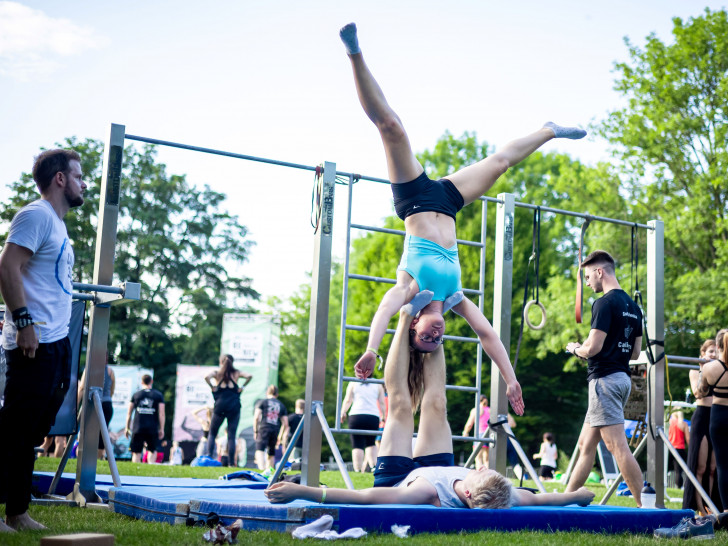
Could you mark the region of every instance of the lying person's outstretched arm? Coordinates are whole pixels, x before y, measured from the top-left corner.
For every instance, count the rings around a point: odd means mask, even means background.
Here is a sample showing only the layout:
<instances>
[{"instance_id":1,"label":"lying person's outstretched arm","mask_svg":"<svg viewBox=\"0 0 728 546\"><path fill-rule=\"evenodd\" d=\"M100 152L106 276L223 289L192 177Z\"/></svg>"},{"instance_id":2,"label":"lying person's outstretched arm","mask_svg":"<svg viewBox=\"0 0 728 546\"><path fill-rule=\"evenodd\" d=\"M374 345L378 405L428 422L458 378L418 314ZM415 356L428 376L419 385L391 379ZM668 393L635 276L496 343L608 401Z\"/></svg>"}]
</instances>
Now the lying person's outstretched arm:
<instances>
[{"instance_id":1,"label":"lying person's outstretched arm","mask_svg":"<svg viewBox=\"0 0 728 546\"><path fill-rule=\"evenodd\" d=\"M286 503L295 500L305 500L328 504L405 504L418 505L439 503L436 491L426 480L418 479L407 487L381 487L358 490L352 490L336 488L326 488L312 487L286 482L278 482L265 491L265 495L271 503Z\"/></svg>"},{"instance_id":2,"label":"lying person's outstretched arm","mask_svg":"<svg viewBox=\"0 0 728 546\"><path fill-rule=\"evenodd\" d=\"M565 506L573 504L577 504L581 506L586 506L591 503L595 495L594 493L582 486L578 491L567 493L541 493L535 494L527 490L520 489L516 489L514 495L514 506Z\"/></svg>"}]
</instances>

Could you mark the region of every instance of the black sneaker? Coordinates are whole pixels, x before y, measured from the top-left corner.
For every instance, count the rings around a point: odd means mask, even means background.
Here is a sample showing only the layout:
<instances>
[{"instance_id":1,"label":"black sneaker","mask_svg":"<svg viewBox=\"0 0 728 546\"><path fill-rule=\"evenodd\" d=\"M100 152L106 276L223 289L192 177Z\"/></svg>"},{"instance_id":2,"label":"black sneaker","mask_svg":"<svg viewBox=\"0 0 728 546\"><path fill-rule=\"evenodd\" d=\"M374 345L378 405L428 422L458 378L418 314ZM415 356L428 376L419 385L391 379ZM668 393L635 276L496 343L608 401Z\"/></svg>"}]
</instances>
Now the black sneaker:
<instances>
[{"instance_id":1,"label":"black sneaker","mask_svg":"<svg viewBox=\"0 0 728 546\"><path fill-rule=\"evenodd\" d=\"M700 522L696 521L695 518L685 518L678 524L671 528L659 528L654 530L654 538L669 538L696 539L701 540L712 539L716 536L714 535L713 520L706 518L701 518Z\"/></svg>"}]
</instances>

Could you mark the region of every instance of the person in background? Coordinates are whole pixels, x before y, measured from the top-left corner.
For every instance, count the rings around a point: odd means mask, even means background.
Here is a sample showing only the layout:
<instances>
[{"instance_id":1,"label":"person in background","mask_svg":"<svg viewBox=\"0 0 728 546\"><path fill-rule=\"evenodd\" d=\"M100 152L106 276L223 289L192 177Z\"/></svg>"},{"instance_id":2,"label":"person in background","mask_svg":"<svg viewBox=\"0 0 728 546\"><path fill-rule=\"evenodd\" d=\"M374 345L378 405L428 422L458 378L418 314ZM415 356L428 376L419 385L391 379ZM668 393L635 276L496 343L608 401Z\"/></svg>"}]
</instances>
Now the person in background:
<instances>
[{"instance_id":1,"label":"person in background","mask_svg":"<svg viewBox=\"0 0 728 546\"><path fill-rule=\"evenodd\" d=\"M241 408L240 395L253 378L251 374L236 369L233 365L234 359L232 355L227 354L220 357L220 366L218 370L206 376L205 380L211 388L214 400L214 406L211 420L207 446L206 455L212 457L213 448L219 430L223 422L227 419L227 458L228 464L235 464L236 437ZM240 378L245 379L245 383L241 387L239 383Z\"/></svg>"},{"instance_id":2,"label":"person in background","mask_svg":"<svg viewBox=\"0 0 728 546\"><path fill-rule=\"evenodd\" d=\"M687 462L688 466L718 509L721 509L720 495L715 484L716 466L715 457L709 432L711 410L713 397L708 395L702 396L698 394L698 388L703 369L706 362L699 362L700 370L690 370L689 377L692 390L696 400L696 407L691 420ZM691 509L696 511L701 515L707 515L703 500L690 480L685 480L683 494L683 509ZM708 339L702 345L700 351L700 359L709 362L714 360L716 356L716 345L714 339Z\"/></svg>"},{"instance_id":3,"label":"person in background","mask_svg":"<svg viewBox=\"0 0 728 546\"><path fill-rule=\"evenodd\" d=\"M728 367L725 362L728 351L728 330L720 330L716 336L717 357L703 367L698 389L698 396L713 396L710 421L710 435L715 455L717 474L717 485L724 512L727 511L728 505Z\"/></svg>"},{"instance_id":4,"label":"person in background","mask_svg":"<svg viewBox=\"0 0 728 546\"><path fill-rule=\"evenodd\" d=\"M152 388L153 382L151 375L145 373L142 377L143 388L133 395L127 411L125 434L127 438L131 435L130 448L132 455L132 462L142 462L142 452L145 446L150 455L151 461L155 461L157 444L164 436L165 410L164 398L161 392ZM132 426L132 414L134 414L133 427Z\"/></svg>"},{"instance_id":5,"label":"person in background","mask_svg":"<svg viewBox=\"0 0 728 546\"><path fill-rule=\"evenodd\" d=\"M170 465L182 465L184 456L182 448L180 446L178 441L173 441L172 448L170 454Z\"/></svg>"},{"instance_id":6,"label":"person in background","mask_svg":"<svg viewBox=\"0 0 728 546\"><path fill-rule=\"evenodd\" d=\"M284 452L290 444L292 437L303 418L305 407L305 399L297 399L295 403L295 413L288 416L289 429L284 442L283 448ZM290 459L291 461L301 459L302 455L303 438L303 434L301 434L291 454Z\"/></svg>"},{"instance_id":7,"label":"person in background","mask_svg":"<svg viewBox=\"0 0 728 546\"><path fill-rule=\"evenodd\" d=\"M481 394L479 408L479 430L477 436L479 438L484 438L486 435L490 418L490 410L487 397ZM484 443L476 456L476 469L486 466L487 468L489 461L489 445ZM472 408L470 412L468 419L462 431L462 436L468 436L475 424L476 416L476 408ZM474 441L473 449L478 449L478 443Z\"/></svg>"},{"instance_id":8,"label":"person in background","mask_svg":"<svg viewBox=\"0 0 728 546\"><path fill-rule=\"evenodd\" d=\"M540 478L547 480L552 480L557 469L558 453L557 447L555 443L554 436L550 431L543 434L543 440L538 453L534 455L534 459L540 459L541 463L539 474Z\"/></svg>"},{"instance_id":9,"label":"person in background","mask_svg":"<svg viewBox=\"0 0 728 546\"><path fill-rule=\"evenodd\" d=\"M342 406L341 420L342 424L348 412L349 418L349 428L353 430L378 431L385 412L385 399L383 385L372 383L349 382ZM355 472L365 472L368 464L370 469L374 469L377 458L377 447L375 443L376 435L356 434L351 434L353 467Z\"/></svg>"},{"instance_id":10,"label":"person in background","mask_svg":"<svg viewBox=\"0 0 728 546\"><path fill-rule=\"evenodd\" d=\"M668 436L669 442L678 452L681 458L685 461L687 458L687 450L686 448L689 444L689 428L687 423L684 419L684 415L682 411L676 411L671 416L669 421ZM682 488L684 479L682 470L677 460L671 455L675 477L676 488Z\"/></svg>"},{"instance_id":11,"label":"person in background","mask_svg":"<svg viewBox=\"0 0 728 546\"><path fill-rule=\"evenodd\" d=\"M256 403L254 414L254 433L256 444L255 460L259 470L265 470L275 467L275 452L277 445L282 444L282 440L287 434L289 428L288 423L287 410L284 404L278 400L278 388L274 385L270 385L267 390L266 398Z\"/></svg>"}]
</instances>

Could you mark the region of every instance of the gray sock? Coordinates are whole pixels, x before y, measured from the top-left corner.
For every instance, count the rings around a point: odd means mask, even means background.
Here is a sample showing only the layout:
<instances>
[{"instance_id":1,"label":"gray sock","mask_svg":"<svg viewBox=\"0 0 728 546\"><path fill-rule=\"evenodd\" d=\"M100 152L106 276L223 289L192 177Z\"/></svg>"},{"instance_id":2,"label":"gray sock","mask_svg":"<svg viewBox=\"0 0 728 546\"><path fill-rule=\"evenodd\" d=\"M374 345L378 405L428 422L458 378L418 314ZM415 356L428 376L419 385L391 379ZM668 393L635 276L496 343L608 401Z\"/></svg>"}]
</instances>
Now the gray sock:
<instances>
[{"instance_id":1,"label":"gray sock","mask_svg":"<svg viewBox=\"0 0 728 546\"><path fill-rule=\"evenodd\" d=\"M573 140L584 138L587 134L585 130L577 127L564 127L551 122L544 123L544 127L551 129L554 132L555 138L562 138L575 139Z\"/></svg>"},{"instance_id":2,"label":"gray sock","mask_svg":"<svg viewBox=\"0 0 728 546\"><path fill-rule=\"evenodd\" d=\"M443 301L443 314L462 301L465 295L462 290L454 293L448 297Z\"/></svg>"},{"instance_id":3,"label":"gray sock","mask_svg":"<svg viewBox=\"0 0 728 546\"><path fill-rule=\"evenodd\" d=\"M350 55L361 53L358 42L356 24L352 22L343 27L339 30L340 37L345 46L347 53Z\"/></svg>"},{"instance_id":4,"label":"gray sock","mask_svg":"<svg viewBox=\"0 0 728 546\"><path fill-rule=\"evenodd\" d=\"M414 317L426 306L431 302L434 295L433 291L424 290L415 295L415 296L409 303L405 304L402 308L403 311L413 317Z\"/></svg>"}]
</instances>

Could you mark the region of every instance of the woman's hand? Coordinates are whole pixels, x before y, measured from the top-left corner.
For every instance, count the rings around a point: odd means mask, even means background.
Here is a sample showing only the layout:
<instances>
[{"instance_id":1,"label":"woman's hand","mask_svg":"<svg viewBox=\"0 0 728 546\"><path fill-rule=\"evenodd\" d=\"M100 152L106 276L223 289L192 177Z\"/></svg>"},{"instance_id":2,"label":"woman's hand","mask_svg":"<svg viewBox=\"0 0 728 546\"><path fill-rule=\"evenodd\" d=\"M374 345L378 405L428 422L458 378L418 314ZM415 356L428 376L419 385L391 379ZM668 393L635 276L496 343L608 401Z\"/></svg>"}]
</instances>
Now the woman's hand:
<instances>
[{"instance_id":1,"label":"woman's hand","mask_svg":"<svg viewBox=\"0 0 728 546\"><path fill-rule=\"evenodd\" d=\"M525 406L522 396L522 391L519 382L515 380L507 385L506 394L511 406L516 414L520 416L524 414Z\"/></svg>"},{"instance_id":2,"label":"woman's hand","mask_svg":"<svg viewBox=\"0 0 728 546\"><path fill-rule=\"evenodd\" d=\"M373 352L368 350L360 358L355 365L354 369L356 377L360 379L365 379L371 376L374 370L377 361L376 356Z\"/></svg>"}]
</instances>

